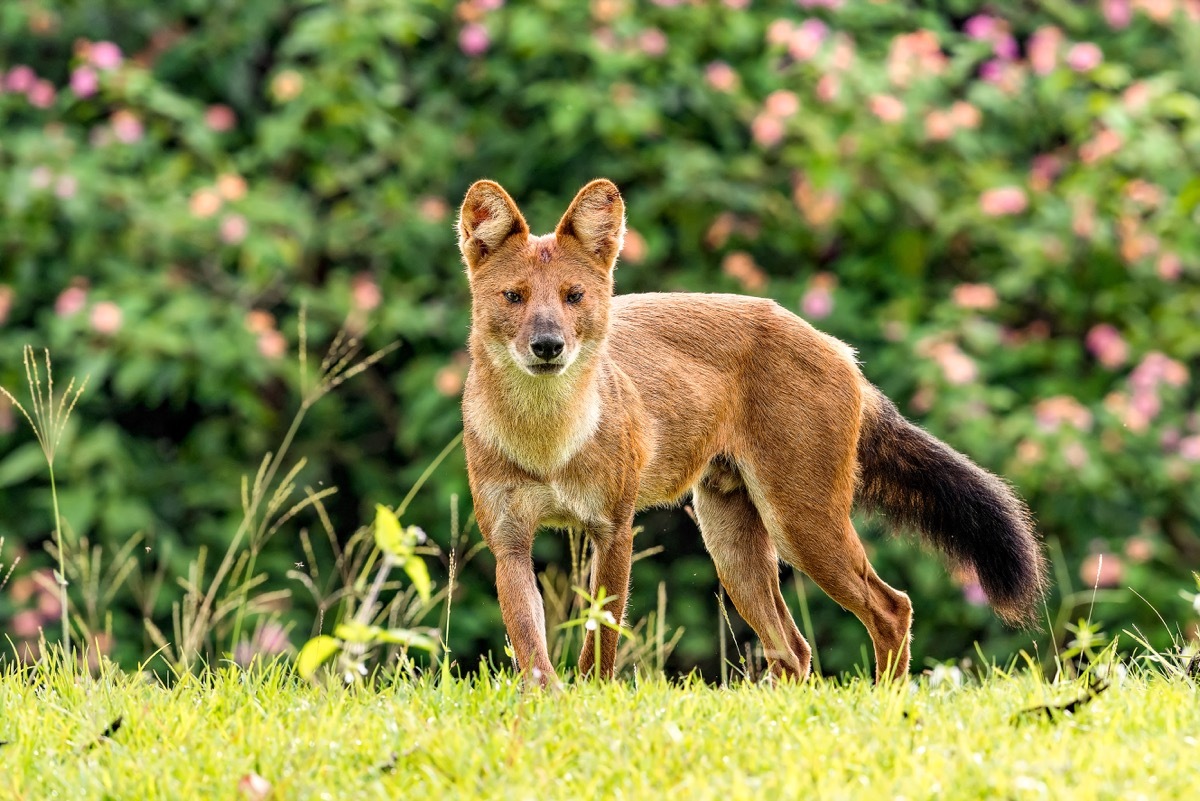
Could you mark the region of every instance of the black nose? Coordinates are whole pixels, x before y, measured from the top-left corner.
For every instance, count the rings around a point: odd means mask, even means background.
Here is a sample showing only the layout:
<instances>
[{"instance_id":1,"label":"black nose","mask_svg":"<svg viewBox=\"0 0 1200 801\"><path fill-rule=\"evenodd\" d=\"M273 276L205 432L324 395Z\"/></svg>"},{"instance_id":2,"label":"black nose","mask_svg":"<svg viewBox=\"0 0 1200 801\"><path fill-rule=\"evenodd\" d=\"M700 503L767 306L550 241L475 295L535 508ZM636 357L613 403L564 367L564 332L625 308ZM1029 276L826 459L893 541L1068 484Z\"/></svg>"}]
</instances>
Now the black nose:
<instances>
[{"instance_id":1,"label":"black nose","mask_svg":"<svg viewBox=\"0 0 1200 801\"><path fill-rule=\"evenodd\" d=\"M531 341L530 347L535 356L544 360L549 360L557 357L562 353L564 346L564 341L560 336L552 334L544 334L538 336Z\"/></svg>"}]
</instances>

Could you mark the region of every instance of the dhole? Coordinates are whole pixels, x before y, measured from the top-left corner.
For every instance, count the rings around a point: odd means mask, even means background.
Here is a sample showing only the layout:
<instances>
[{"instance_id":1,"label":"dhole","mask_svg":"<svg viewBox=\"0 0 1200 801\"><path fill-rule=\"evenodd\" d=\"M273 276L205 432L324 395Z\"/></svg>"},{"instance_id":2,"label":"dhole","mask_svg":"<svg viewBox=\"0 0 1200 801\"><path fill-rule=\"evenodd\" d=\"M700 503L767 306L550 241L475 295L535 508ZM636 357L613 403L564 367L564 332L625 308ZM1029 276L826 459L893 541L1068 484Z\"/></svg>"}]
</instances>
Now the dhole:
<instances>
[{"instance_id":1,"label":"dhole","mask_svg":"<svg viewBox=\"0 0 1200 801\"><path fill-rule=\"evenodd\" d=\"M472 292L471 365L463 400L466 457L477 520L495 559L498 597L516 661L528 682L558 684L547 650L543 609L530 556L539 526L576 527L586 531L593 546L592 591L605 587L621 619L629 585L634 513L646 507L677 504L690 492L703 538L730 599L761 639L773 676L803 679L810 673L810 647L797 629L779 589L780 558L803 571L866 626L874 644L877 680L908 672L911 606L908 596L880 579L870 565L849 516L855 500L921 532L960 566L974 571L997 613L1009 622L1031 622L1045 585L1044 563L1028 510L1005 483L908 421L860 372L851 349L769 300L729 295L672 293L613 296L613 271L624 235L624 204L614 183L599 179L582 188L551 235L533 236L511 197L495 182L479 181L469 189L461 209L457 233ZM613 675L618 634L606 629L600 638L599 673ZM579 659L580 672L590 673L597 659L589 636Z\"/></svg>"}]
</instances>

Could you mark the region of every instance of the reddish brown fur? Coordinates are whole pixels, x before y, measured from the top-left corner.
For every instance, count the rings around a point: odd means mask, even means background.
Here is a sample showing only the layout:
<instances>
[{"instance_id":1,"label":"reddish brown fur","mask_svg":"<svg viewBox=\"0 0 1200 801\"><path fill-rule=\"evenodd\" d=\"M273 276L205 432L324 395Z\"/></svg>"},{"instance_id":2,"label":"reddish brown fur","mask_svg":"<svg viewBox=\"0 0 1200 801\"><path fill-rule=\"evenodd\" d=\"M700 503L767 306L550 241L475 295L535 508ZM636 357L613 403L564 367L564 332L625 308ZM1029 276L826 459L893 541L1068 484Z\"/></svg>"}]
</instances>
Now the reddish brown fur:
<instances>
[{"instance_id":1,"label":"reddish brown fur","mask_svg":"<svg viewBox=\"0 0 1200 801\"><path fill-rule=\"evenodd\" d=\"M706 546L734 605L763 641L773 675L804 679L810 671L810 648L797 629L780 593L777 565L780 558L805 571L836 601L859 617L873 637L879 678L908 671L911 607L908 598L875 575L849 518L856 491L860 426L882 400L862 376L849 348L768 300L728 295L672 294L612 296L612 273L624 229L623 203L614 184L601 180L583 187L551 236L532 237L515 204L498 184L480 181L467 193L459 220L460 245L468 270L473 298L472 361L463 403L468 472L481 532L496 558L498 599L519 667L540 684L557 682L547 651L542 604L531 564L532 539L540 525L569 526L585 529L595 547L591 589L606 588L619 619L627 601L635 510L677 503L691 491ZM602 676L613 673L618 636L605 629L598 659ZM563 355L543 365L531 350L545 338L561 338ZM578 666L586 674L596 659L589 637ZM533 375L534 368L558 373Z\"/></svg>"}]
</instances>

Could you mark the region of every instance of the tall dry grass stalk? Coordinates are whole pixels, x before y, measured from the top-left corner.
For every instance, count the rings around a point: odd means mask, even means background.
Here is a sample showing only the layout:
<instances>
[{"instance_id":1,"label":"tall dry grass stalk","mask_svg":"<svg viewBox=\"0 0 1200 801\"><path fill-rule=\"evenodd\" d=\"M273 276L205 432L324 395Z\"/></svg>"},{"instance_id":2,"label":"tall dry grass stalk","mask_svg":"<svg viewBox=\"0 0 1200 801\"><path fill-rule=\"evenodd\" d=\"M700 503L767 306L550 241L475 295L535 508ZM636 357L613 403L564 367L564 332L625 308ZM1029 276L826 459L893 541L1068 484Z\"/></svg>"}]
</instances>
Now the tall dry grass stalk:
<instances>
[{"instance_id":1,"label":"tall dry grass stalk","mask_svg":"<svg viewBox=\"0 0 1200 801\"><path fill-rule=\"evenodd\" d=\"M314 508L324 524L327 520L322 501L337 491L333 486L316 491L306 486L299 494L297 480L307 463L303 458L293 464L279 477L295 437L309 410L325 395L380 361L400 345L396 341L361 358L363 350L361 339L343 329L338 332L313 377L309 375L306 311L302 306L299 319L299 362L301 402L277 450L265 454L252 480L244 475L241 484L242 518L211 579L205 584L207 553L202 549L182 583L186 596L173 606L173 643L147 618L147 632L179 670L190 671L217 626L232 619L231 649L240 641L247 616L271 611L290 591L253 594L267 578L256 571L257 558L263 546L281 527L305 509Z\"/></svg>"},{"instance_id":2,"label":"tall dry grass stalk","mask_svg":"<svg viewBox=\"0 0 1200 801\"><path fill-rule=\"evenodd\" d=\"M55 527L55 546L58 564L54 577L59 588L61 605L62 645L64 655L70 655L70 626L66 575L64 561L63 535L54 468L55 457L69 418L87 384L87 377L76 388L76 380L73 376L56 404L51 359L48 349L44 351L46 385L43 389L41 372L32 346L26 345L23 352L24 365L30 393L30 410L26 409L6 388L0 386L0 391L27 420L44 455L48 465Z\"/></svg>"}]
</instances>

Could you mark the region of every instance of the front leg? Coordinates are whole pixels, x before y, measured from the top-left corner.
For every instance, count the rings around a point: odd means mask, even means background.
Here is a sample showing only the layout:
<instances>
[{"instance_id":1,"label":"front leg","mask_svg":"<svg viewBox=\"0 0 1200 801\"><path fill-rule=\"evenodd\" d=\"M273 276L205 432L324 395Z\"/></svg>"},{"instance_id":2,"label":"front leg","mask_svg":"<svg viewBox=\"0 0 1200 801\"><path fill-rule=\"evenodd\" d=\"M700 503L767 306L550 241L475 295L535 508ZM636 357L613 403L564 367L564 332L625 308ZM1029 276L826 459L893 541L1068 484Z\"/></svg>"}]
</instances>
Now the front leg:
<instances>
[{"instance_id":1,"label":"front leg","mask_svg":"<svg viewBox=\"0 0 1200 801\"><path fill-rule=\"evenodd\" d=\"M603 535L592 537L594 552L590 591L593 597L597 597L602 587L610 599L603 609L612 613L615 623L623 626L629 587L632 556L632 511L621 515L621 521L614 530ZM600 676L606 678L614 677L619 632L607 626L601 626ZM595 663L595 632L586 631L578 665L580 676L590 675Z\"/></svg>"},{"instance_id":2,"label":"front leg","mask_svg":"<svg viewBox=\"0 0 1200 801\"><path fill-rule=\"evenodd\" d=\"M477 516L484 539L495 556L497 593L502 615L517 666L525 683L545 687L559 687L560 683L548 654L543 603L537 584L532 564L532 547L536 524L520 523L503 515L498 525L494 525L491 514L485 512Z\"/></svg>"}]
</instances>

